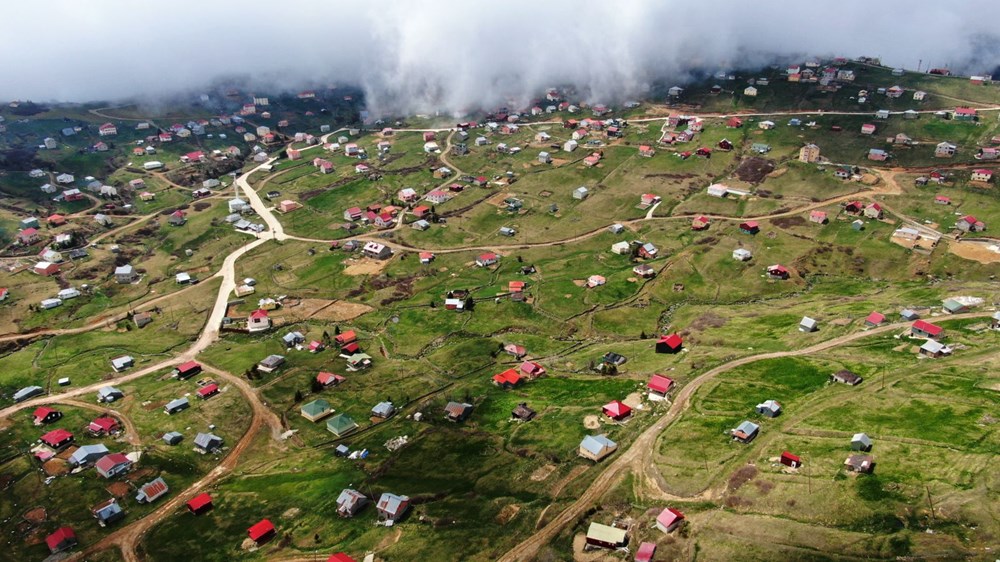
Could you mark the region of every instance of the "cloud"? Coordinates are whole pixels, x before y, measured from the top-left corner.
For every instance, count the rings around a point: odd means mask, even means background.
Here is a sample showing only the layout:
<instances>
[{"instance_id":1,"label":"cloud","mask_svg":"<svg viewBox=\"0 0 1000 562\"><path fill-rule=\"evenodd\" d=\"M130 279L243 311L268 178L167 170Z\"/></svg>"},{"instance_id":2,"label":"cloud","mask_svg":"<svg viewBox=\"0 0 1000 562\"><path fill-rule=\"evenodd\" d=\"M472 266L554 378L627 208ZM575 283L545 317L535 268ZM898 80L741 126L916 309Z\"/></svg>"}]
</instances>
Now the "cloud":
<instances>
[{"instance_id":1,"label":"cloud","mask_svg":"<svg viewBox=\"0 0 1000 562\"><path fill-rule=\"evenodd\" d=\"M290 90L333 83L361 85L374 112L458 111L532 99L546 86L572 84L589 100L618 101L644 93L654 81L680 82L696 74L727 68L752 67L808 55L880 56L886 64L908 68L942 66L973 72L988 72L1000 62L999 3L963 0L923 5L897 0L874 3L857 0L841 0L834 5L785 0L752 3L717 0L594 2L574 0L483 2L427 0L346 3L314 0L269 5L236 0L149 2L51 0L5 5L5 29L0 39L0 98L75 101L112 100L201 90L222 76L247 76L268 88Z\"/></svg>"}]
</instances>

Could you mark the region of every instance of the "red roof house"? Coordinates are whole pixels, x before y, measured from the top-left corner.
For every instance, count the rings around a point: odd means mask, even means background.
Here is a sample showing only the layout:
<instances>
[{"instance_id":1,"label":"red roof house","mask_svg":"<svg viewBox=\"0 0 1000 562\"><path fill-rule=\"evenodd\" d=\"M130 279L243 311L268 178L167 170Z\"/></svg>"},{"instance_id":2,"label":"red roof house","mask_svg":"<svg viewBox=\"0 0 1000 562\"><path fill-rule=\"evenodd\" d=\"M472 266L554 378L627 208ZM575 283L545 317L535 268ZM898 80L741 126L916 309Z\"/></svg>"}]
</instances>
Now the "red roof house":
<instances>
[{"instance_id":1,"label":"red roof house","mask_svg":"<svg viewBox=\"0 0 1000 562\"><path fill-rule=\"evenodd\" d=\"M726 124L727 128L739 128L743 126L743 121L737 117L733 117L728 120Z\"/></svg>"},{"instance_id":2,"label":"red roof house","mask_svg":"<svg viewBox=\"0 0 1000 562\"><path fill-rule=\"evenodd\" d=\"M316 379L319 383L325 387L334 386L347 379L343 376L327 372L321 372L317 375Z\"/></svg>"},{"instance_id":3,"label":"red roof house","mask_svg":"<svg viewBox=\"0 0 1000 562\"><path fill-rule=\"evenodd\" d=\"M327 560L327 562L357 562L353 558L342 552L336 553L330 556Z\"/></svg>"},{"instance_id":4,"label":"red roof house","mask_svg":"<svg viewBox=\"0 0 1000 562\"><path fill-rule=\"evenodd\" d=\"M274 536L275 532L275 526L267 519L263 519L248 529L248 534L249 538L258 544L261 544Z\"/></svg>"},{"instance_id":5,"label":"red roof house","mask_svg":"<svg viewBox=\"0 0 1000 562\"><path fill-rule=\"evenodd\" d=\"M866 326L877 326L885 322L886 318L883 314L874 311L866 317L865 322Z\"/></svg>"},{"instance_id":6,"label":"red roof house","mask_svg":"<svg viewBox=\"0 0 1000 562\"><path fill-rule=\"evenodd\" d=\"M517 386L521 381L521 377L517 370L512 368L495 375L492 378L493 383L498 386L505 389Z\"/></svg>"},{"instance_id":7,"label":"red roof house","mask_svg":"<svg viewBox=\"0 0 1000 562\"><path fill-rule=\"evenodd\" d=\"M66 220L64 216L59 214L53 214L47 218L47 222L51 225L56 226L62 225L66 223Z\"/></svg>"},{"instance_id":8,"label":"red roof house","mask_svg":"<svg viewBox=\"0 0 1000 562\"><path fill-rule=\"evenodd\" d=\"M61 428L49 432L41 436L40 440L45 444L55 449L59 449L68 445L73 442L74 439L73 434L66 430Z\"/></svg>"},{"instance_id":9,"label":"red roof house","mask_svg":"<svg viewBox=\"0 0 1000 562\"><path fill-rule=\"evenodd\" d=\"M652 562L656 547L655 543L649 542L644 542L640 544L635 556L635 562Z\"/></svg>"},{"instance_id":10,"label":"red roof house","mask_svg":"<svg viewBox=\"0 0 1000 562\"><path fill-rule=\"evenodd\" d=\"M618 400L615 400L603 406L602 411L607 416L616 421L620 421L628 418L631 414L632 409L622 402Z\"/></svg>"},{"instance_id":11,"label":"red roof house","mask_svg":"<svg viewBox=\"0 0 1000 562\"><path fill-rule=\"evenodd\" d=\"M50 423L59 419L62 417L62 413L48 407L43 406L36 409L33 413L34 425L41 425L46 423Z\"/></svg>"},{"instance_id":12,"label":"red roof house","mask_svg":"<svg viewBox=\"0 0 1000 562\"><path fill-rule=\"evenodd\" d=\"M647 387L651 393L655 393L660 395L664 395L670 391L674 384L673 380L665 376L658 374L654 374L651 378L647 385Z\"/></svg>"},{"instance_id":13,"label":"red roof house","mask_svg":"<svg viewBox=\"0 0 1000 562\"><path fill-rule=\"evenodd\" d=\"M95 435L101 435L110 434L119 429L120 426L117 420L109 416L102 416L92 420L88 426L89 432Z\"/></svg>"},{"instance_id":14,"label":"red roof house","mask_svg":"<svg viewBox=\"0 0 1000 562\"><path fill-rule=\"evenodd\" d=\"M177 378L183 380L201 372L202 368L200 364L194 361L188 361L176 367Z\"/></svg>"},{"instance_id":15,"label":"red roof house","mask_svg":"<svg viewBox=\"0 0 1000 562\"><path fill-rule=\"evenodd\" d=\"M710 223L710 218L703 216L699 216L694 218L692 222L691 229L697 231L706 230Z\"/></svg>"},{"instance_id":16,"label":"red roof house","mask_svg":"<svg viewBox=\"0 0 1000 562\"><path fill-rule=\"evenodd\" d=\"M660 336L659 340L657 341L655 349L657 353L676 353L682 348L683 344L682 338L676 332L672 334Z\"/></svg>"},{"instance_id":17,"label":"red roof house","mask_svg":"<svg viewBox=\"0 0 1000 562\"><path fill-rule=\"evenodd\" d=\"M219 393L219 387L217 383L212 383L200 388L197 392L199 398L203 399L207 399Z\"/></svg>"},{"instance_id":18,"label":"red roof house","mask_svg":"<svg viewBox=\"0 0 1000 562\"><path fill-rule=\"evenodd\" d=\"M526 361L521 364L520 369L521 373L530 378L536 378L544 375L546 371L544 367L536 362L530 361Z\"/></svg>"},{"instance_id":19,"label":"red roof house","mask_svg":"<svg viewBox=\"0 0 1000 562\"><path fill-rule=\"evenodd\" d=\"M54 554L72 548L78 544L77 538L71 527L62 527L51 534L47 536L45 540L50 552Z\"/></svg>"},{"instance_id":20,"label":"red roof house","mask_svg":"<svg viewBox=\"0 0 1000 562\"><path fill-rule=\"evenodd\" d=\"M911 332L912 336L929 338L933 339L938 337L942 334L943 330L941 327L923 320L916 320L911 327Z\"/></svg>"},{"instance_id":21,"label":"red roof house","mask_svg":"<svg viewBox=\"0 0 1000 562\"><path fill-rule=\"evenodd\" d=\"M656 527L664 533L668 533L675 529L685 518L683 513L673 508L666 508L656 517Z\"/></svg>"},{"instance_id":22,"label":"red roof house","mask_svg":"<svg viewBox=\"0 0 1000 562\"><path fill-rule=\"evenodd\" d=\"M335 341L338 345L343 346L350 343L354 342L358 339L355 330L349 330L340 334L335 337Z\"/></svg>"},{"instance_id":23,"label":"red roof house","mask_svg":"<svg viewBox=\"0 0 1000 562\"><path fill-rule=\"evenodd\" d=\"M783 451L780 457L780 463L787 466L794 468L800 467L802 463L800 457L797 456L787 451Z\"/></svg>"},{"instance_id":24,"label":"red roof house","mask_svg":"<svg viewBox=\"0 0 1000 562\"><path fill-rule=\"evenodd\" d=\"M790 275L788 270L784 266L777 264L768 267L766 271L767 275L772 279L788 279Z\"/></svg>"},{"instance_id":25,"label":"red roof house","mask_svg":"<svg viewBox=\"0 0 1000 562\"><path fill-rule=\"evenodd\" d=\"M206 512L212 508L212 497L207 493L203 493L189 500L186 505L190 512L196 515Z\"/></svg>"}]
</instances>

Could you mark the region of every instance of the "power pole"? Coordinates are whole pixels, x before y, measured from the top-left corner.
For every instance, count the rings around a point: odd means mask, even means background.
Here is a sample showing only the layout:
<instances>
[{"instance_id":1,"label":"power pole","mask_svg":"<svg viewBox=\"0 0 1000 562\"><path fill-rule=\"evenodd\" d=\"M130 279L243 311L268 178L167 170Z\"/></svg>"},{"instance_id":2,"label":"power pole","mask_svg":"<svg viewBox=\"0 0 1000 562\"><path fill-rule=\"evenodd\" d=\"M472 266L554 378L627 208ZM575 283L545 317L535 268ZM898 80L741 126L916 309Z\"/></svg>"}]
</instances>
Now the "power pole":
<instances>
[{"instance_id":1,"label":"power pole","mask_svg":"<svg viewBox=\"0 0 1000 562\"><path fill-rule=\"evenodd\" d=\"M926 489L928 503L931 511L931 518L936 519L934 507L929 489L929 486L925 484L925 491Z\"/></svg>"}]
</instances>

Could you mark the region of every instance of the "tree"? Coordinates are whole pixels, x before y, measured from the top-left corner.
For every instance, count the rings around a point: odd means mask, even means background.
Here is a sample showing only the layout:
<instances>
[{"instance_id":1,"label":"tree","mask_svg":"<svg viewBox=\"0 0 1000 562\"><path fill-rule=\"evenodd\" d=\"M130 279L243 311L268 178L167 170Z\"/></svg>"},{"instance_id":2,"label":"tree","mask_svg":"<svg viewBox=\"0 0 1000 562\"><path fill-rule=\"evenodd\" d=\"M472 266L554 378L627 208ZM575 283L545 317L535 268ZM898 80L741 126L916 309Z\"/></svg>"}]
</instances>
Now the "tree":
<instances>
[{"instance_id":1,"label":"tree","mask_svg":"<svg viewBox=\"0 0 1000 562\"><path fill-rule=\"evenodd\" d=\"M318 393L322 391L323 389L323 385L315 378L313 378L312 381L311 385L311 389L312 393Z\"/></svg>"},{"instance_id":2,"label":"tree","mask_svg":"<svg viewBox=\"0 0 1000 562\"><path fill-rule=\"evenodd\" d=\"M645 331L642 331L639 338L644 340L648 338L647 333L646 335Z\"/></svg>"},{"instance_id":3,"label":"tree","mask_svg":"<svg viewBox=\"0 0 1000 562\"><path fill-rule=\"evenodd\" d=\"M322 337L322 339L323 343L328 344L330 343L330 337L328 332L324 330Z\"/></svg>"},{"instance_id":4,"label":"tree","mask_svg":"<svg viewBox=\"0 0 1000 562\"><path fill-rule=\"evenodd\" d=\"M303 398L303 395L301 390L297 390L295 394L294 400L297 404L297 402L301 402Z\"/></svg>"},{"instance_id":5,"label":"tree","mask_svg":"<svg viewBox=\"0 0 1000 562\"><path fill-rule=\"evenodd\" d=\"M518 263L523 263L523 261L522 256L518 255L517 258Z\"/></svg>"},{"instance_id":6,"label":"tree","mask_svg":"<svg viewBox=\"0 0 1000 562\"><path fill-rule=\"evenodd\" d=\"M341 335L341 331L339 325L335 325L334 333L337 335Z\"/></svg>"},{"instance_id":7,"label":"tree","mask_svg":"<svg viewBox=\"0 0 1000 562\"><path fill-rule=\"evenodd\" d=\"M430 300L430 308L436 308L436 303L433 299L431 302Z\"/></svg>"},{"instance_id":8,"label":"tree","mask_svg":"<svg viewBox=\"0 0 1000 562\"><path fill-rule=\"evenodd\" d=\"M465 306L464 308L469 311L473 310L475 306L475 302L472 297L470 297L466 299Z\"/></svg>"}]
</instances>

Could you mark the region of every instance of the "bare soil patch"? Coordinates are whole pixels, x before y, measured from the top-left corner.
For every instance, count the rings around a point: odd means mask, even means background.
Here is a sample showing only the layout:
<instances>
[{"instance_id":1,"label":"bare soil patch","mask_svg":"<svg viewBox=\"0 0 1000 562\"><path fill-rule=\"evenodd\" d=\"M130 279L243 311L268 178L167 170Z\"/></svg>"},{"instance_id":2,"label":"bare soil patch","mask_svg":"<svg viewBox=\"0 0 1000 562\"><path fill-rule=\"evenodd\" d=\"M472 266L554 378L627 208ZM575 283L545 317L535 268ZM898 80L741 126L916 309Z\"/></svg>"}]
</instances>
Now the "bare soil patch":
<instances>
[{"instance_id":1,"label":"bare soil patch","mask_svg":"<svg viewBox=\"0 0 1000 562\"><path fill-rule=\"evenodd\" d=\"M326 321L344 321L356 318L372 310L371 307L363 304L337 300L333 301L324 299L302 299L294 310L304 314L305 318L313 318Z\"/></svg>"},{"instance_id":2,"label":"bare soil patch","mask_svg":"<svg viewBox=\"0 0 1000 562\"><path fill-rule=\"evenodd\" d=\"M728 483L730 491L736 491L745 484L755 478L758 472L755 466L751 465L746 465L735 471L730 477Z\"/></svg>"},{"instance_id":3,"label":"bare soil patch","mask_svg":"<svg viewBox=\"0 0 1000 562\"><path fill-rule=\"evenodd\" d=\"M504 525L514 518L520 512L520 506L515 504L514 504L504 506L498 514L495 519L498 524Z\"/></svg>"},{"instance_id":4,"label":"bare soil patch","mask_svg":"<svg viewBox=\"0 0 1000 562\"><path fill-rule=\"evenodd\" d=\"M764 180L775 169L775 165L773 161L758 157L744 158L737 168L735 173L740 180L752 184L757 184Z\"/></svg>"},{"instance_id":5,"label":"bare soil patch","mask_svg":"<svg viewBox=\"0 0 1000 562\"><path fill-rule=\"evenodd\" d=\"M130 494L131 488L127 483L123 482L115 482L108 485L106 489L109 493L115 497L120 498Z\"/></svg>"},{"instance_id":6,"label":"bare soil patch","mask_svg":"<svg viewBox=\"0 0 1000 562\"><path fill-rule=\"evenodd\" d=\"M546 479L556 470L556 466L551 464L547 464L541 467L540 467L533 472L530 476L530 481L543 481Z\"/></svg>"},{"instance_id":7,"label":"bare soil patch","mask_svg":"<svg viewBox=\"0 0 1000 562\"><path fill-rule=\"evenodd\" d=\"M43 507L39 506L27 511L23 516L25 520L35 524L39 524L47 520L47 510Z\"/></svg>"},{"instance_id":8,"label":"bare soil patch","mask_svg":"<svg viewBox=\"0 0 1000 562\"><path fill-rule=\"evenodd\" d=\"M688 327L688 331L703 331L712 328L721 328L727 323L727 319L711 312L708 312L695 319Z\"/></svg>"},{"instance_id":9,"label":"bare soil patch","mask_svg":"<svg viewBox=\"0 0 1000 562\"><path fill-rule=\"evenodd\" d=\"M44 472L49 476L57 476L67 474L70 470L67 461L59 458L54 458L45 462L42 466Z\"/></svg>"},{"instance_id":10,"label":"bare soil patch","mask_svg":"<svg viewBox=\"0 0 1000 562\"><path fill-rule=\"evenodd\" d=\"M809 223L807 220L800 216L791 216L785 217L776 218L771 220L772 224L779 228L786 228L798 226L803 226Z\"/></svg>"},{"instance_id":11,"label":"bare soil patch","mask_svg":"<svg viewBox=\"0 0 1000 562\"><path fill-rule=\"evenodd\" d=\"M781 176L785 174L788 170L788 168L781 168L775 170L767 175L767 177L772 178L776 178Z\"/></svg>"},{"instance_id":12,"label":"bare soil patch","mask_svg":"<svg viewBox=\"0 0 1000 562\"><path fill-rule=\"evenodd\" d=\"M377 260L366 258L361 258L357 259L351 259L344 262L347 266L343 272L344 274L354 276L379 274L386 266L389 260Z\"/></svg>"},{"instance_id":13,"label":"bare soil patch","mask_svg":"<svg viewBox=\"0 0 1000 562\"><path fill-rule=\"evenodd\" d=\"M596 429L600 427L600 423L598 415L588 415L584 417L583 423L585 428L590 429Z\"/></svg>"},{"instance_id":14,"label":"bare soil patch","mask_svg":"<svg viewBox=\"0 0 1000 562\"><path fill-rule=\"evenodd\" d=\"M968 242L956 242L949 243L949 251L954 254L962 258L986 264L993 263L1000 263L1000 253L989 250L988 246L992 244L1000 244L1000 241L992 243Z\"/></svg>"},{"instance_id":15,"label":"bare soil patch","mask_svg":"<svg viewBox=\"0 0 1000 562\"><path fill-rule=\"evenodd\" d=\"M631 408L635 409L642 404L642 399L641 394L637 392L633 392L628 395L622 402Z\"/></svg>"}]
</instances>

